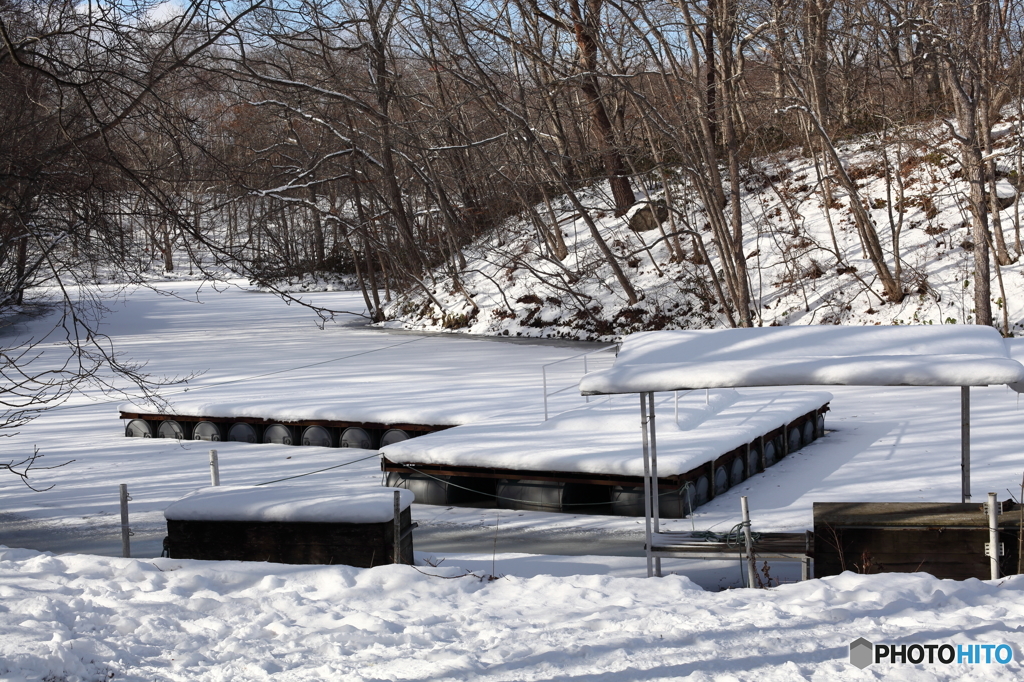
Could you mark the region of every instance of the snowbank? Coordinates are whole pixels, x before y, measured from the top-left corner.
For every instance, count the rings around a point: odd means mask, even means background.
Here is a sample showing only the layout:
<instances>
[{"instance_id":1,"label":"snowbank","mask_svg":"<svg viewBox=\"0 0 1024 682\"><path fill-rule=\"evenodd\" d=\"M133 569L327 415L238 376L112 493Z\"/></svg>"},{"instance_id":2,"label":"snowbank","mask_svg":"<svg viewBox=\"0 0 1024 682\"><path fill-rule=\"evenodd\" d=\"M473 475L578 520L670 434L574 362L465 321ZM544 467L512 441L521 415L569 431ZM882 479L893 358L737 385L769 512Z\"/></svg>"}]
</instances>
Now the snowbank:
<instances>
[{"instance_id":1,"label":"snowbank","mask_svg":"<svg viewBox=\"0 0 1024 682\"><path fill-rule=\"evenodd\" d=\"M942 680L1019 680L1021 632L1024 628L1024 576L996 582L939 580L923 574L843 575L765 590L702 591L683 576L647 579L588 576L483 579L454 568L307 566L158 559L146 561L78 555L55 556L0 547L0 678L7 680L60 680L146 682L209 680L539 680L568 679L607 680L856 680L886 678ZM875 664L863 672L848 663L849 642L861 637L876 643L1011 644L1016 660L1008 664Z\"/></svg>"},{"instance_id":2,"label":"snowbank","mask_svg":"<svg viewBox=\"0 0 1024 682\"><path fill-rule=\"evenodd\" d=\"M376 488L339 491L323 485L307 484L303 485L207 487L197 490L172 504L163 512L167 520L191 521L195 520L210 521L300 522L323 523L380 523L392 521L394 516L394 488ZM411 491L401 490L400 506L403 511L412 504L414 496Z\"/></svg>"}]
</instances>

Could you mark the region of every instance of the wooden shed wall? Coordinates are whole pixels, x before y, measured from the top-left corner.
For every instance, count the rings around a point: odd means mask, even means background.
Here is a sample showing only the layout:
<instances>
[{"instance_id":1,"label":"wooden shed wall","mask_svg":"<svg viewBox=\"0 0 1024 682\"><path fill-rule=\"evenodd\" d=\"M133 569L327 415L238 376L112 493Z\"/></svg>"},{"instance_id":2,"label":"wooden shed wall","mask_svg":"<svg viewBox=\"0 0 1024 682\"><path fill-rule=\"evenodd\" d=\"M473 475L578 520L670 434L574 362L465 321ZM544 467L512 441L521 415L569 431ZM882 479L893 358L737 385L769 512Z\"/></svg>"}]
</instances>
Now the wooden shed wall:
<instances>
[{"instance_id":1,"label":"wooden shed wall","mask_svg":"<svg viewBox=\"0 0 1024 682\"><path fill-rule=\"evenodd\" d=\"M365 568L394 563L393 544L394 522L360 524L344 523L316 523L225 521L190 521L168 520L167 548L170 557L184 559L257 561L293 564L342 564ZM413 564L412 518L410 507L401 513L401 526L404 537L401 543L401 563Z\"/></svg>"},{"instance_id":2,"label":"wooden shed wall","mask_svg":"<svg viewBox=\"0 0 1024 682\"><path fill-rule=\"evenodd\" d=\"M836 575L846 570L862 573L905 572L926 572L940 578L964 580L968 578L989 579L991 575L990 561L984 547L989 540L988 517L980 503L955 504L939 503L814 503L814 577ZM1000 575L1018 573L1018 535L1021 522L1020 506L1005 506L999 515L1000 539L1006 553L1000 558Z\"/></svg>"}]
</instances>

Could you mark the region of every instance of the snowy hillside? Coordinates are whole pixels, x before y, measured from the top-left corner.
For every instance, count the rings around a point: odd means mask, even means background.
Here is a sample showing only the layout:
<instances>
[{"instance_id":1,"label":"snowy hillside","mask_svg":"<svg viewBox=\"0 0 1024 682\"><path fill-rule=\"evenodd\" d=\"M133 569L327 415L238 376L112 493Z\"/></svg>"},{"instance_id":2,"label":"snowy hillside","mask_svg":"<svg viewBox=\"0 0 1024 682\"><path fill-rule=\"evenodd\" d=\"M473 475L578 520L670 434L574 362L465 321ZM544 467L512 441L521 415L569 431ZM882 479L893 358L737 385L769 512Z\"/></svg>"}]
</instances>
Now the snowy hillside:
<instances>
[{"instance_id":1,"label":"snowy hillside","mask_svg":"<svg viewBox=\"0 0 1024 682\"><path fill-rule=\"evenodd\" d=\"M958 151L946 127L940 124L860 137L839 146L840 156L868 205L890 267L907 294L900 303L886 303L871 263L863 251L846 192L832 180L825 189L826 167L797 148L753 161L745 171L740 200L751 297L756 325L817 324L943 324L972 322L972 248L966 184L961 177ZM536 209L545 220L560 225L569 256L558 260L527 218L515 219L465 250L467 264L456 281L439 269L429 297L421 289L389 306L385 325L409 329L453 330L473 333L608 340L639 330L724 326L728 324L695 239L683 233L679 243L687 258L673 263L669 221L659 230L635 232L627 226L630 215L615 217L607 185L580 192L580 197L643 299L631 307L578 213L564 196ZM1021 253L1019 202L1017 198L1019 118L1008 118L995 127L996 189L1002 211L992 223L1001 226L1010 260ZM1024 271L1019 261L993 269L993 319L1011 332L1024 327ZM716 269L718 262L703 207L683 179L677 177L669 183L669 193L688 207L676 222L697 229ZM667 187L653 181L643 188L650 200L664 199Z\"/></svg>"}]
</instances>

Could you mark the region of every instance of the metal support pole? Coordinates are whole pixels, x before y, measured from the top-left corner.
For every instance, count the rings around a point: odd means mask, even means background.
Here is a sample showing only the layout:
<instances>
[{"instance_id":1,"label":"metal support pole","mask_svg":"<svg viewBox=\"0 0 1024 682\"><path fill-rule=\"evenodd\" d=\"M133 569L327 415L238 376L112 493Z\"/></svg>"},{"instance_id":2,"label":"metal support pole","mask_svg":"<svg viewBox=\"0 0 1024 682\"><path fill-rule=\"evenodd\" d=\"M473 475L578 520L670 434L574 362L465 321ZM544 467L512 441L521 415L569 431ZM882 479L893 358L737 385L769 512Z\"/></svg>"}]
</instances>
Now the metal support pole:
<instances>
[{"instance_id":1,"label":"metal support pole","mask_svg":"<svg viewBox=\"0 0 1024 682\"><path fill-rule=\"evenodd\" d=\"M130 499L126 484L120 484L120 507L122 535L122 556L126 558L130 558L130 539L131 531L129 526L128 503Z\"/></svg>"},{"instance_id":2,"label":"metal support pole","mask_svg":"<svg viewBox=\"0 0 1024 682\"><path fill-rule=\"evenodd\" d=\"M753 588L755 584L756 568L754 555L753 551L748 500L747 496L741 496L741 502L742 522L744 535L745 549L747 557L747 565L748 587Z\"/></svg>"},{"instance_id":3,"label":"metal support pole","mask_svg":"<svg viewBox=\"0 0 1024 682\"><path fill-rule=\"evenodd\" d=\"M548 420L547 388L546 385L546 365L542 369L543 396L544 416L544 421Z\"/></svg>"},{"instance_id":4,"label":"metal support pole","mask_svg":"<svg viewBox=\"0 0 1024 682\"><path fill-rule=\"evenodd\" d=\"M648 577L652 577L654 573L652 550L652 513L650 467L648 433L647 409L645 393L640 393L640 401L642 436L644 475L644 492L646 555Z\"/></svg>"},{"instance_id":5,"label":"metal support pole","mask_svg":"<svg viewBox=\"0 0 1024 682\"><path fill-rule=\"evenodd\" d=\"M969 501L971 497L970 490L970 386L963 386L961 389L961 456L962 478L962 497L961 502L965 503Z\"/></svg>"},{"instance_id":6,"label":"metal support pole","mask_svg":"<svg viewBox=\"0 0 1024 682\"><path fill-rule=\"evenodd\" d=\"M219 465L218 455L216 449L211 449L209 452L209 456L211 471L211 486L220 486Z\"/></svg>"},{"instance_id":7,"label":"metal support pole","mask_svg":"<svg viewBox=\"0 0 1024 682\"><path fill-rule=\"evenodd\" d=\"M988 502L989 548L991 579L996 581L1000 576L999 557L1000 555L998 517L999 508L996 493L990 492L988 495Z\"/></svg>"},{"instance_id":8,"label":"metal support pole","mask_svg":"<svg viewBox=\"0 0 1024 682\"><path fill-rule=\"evenodd\" d=\"M587 355L584 355L583 358L584 371L584 375L588 374L588 368ZM589 404L589 396L585 396L585 402Z\"/></svg>"},{"instance_id":9,"label":"metal support pole","mask_svg":"<svg viewBox=\"0 0 1024 682\"><path fill-rule=\"evenodd\" d=\"M394 537L393 541L394 545L393 551L394 557L393 563L398 564L402 563L401 548L401 494L399 490L394 490Z\"/></svg>"},{"instance_id":10,"label":"metal support pole","mask_svg":"<svg viewBox=\"0 0 1024 682\"><path fill-rule=\"evenodd\" d=\"M658 480L656 436L655 407L654 403L653 392L649 392L648 395L651 464L652 513L653 524L653 533L660 533L660 489ZM655 557L655 575L661 578L661 557Z\"/></svg>"}]
</instances>

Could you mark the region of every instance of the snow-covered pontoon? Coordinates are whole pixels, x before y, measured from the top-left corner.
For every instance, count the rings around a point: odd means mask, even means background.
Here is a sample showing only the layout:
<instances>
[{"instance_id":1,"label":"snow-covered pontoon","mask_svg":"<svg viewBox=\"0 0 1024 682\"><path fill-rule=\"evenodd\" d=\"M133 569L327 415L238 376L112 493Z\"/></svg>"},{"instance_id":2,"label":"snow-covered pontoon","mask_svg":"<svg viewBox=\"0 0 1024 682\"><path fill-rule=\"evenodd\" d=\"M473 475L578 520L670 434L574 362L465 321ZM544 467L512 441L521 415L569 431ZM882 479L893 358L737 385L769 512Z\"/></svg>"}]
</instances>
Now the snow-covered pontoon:
<instances>
[{"instance_id":1,"label":"snow-covered pontoon","mask_svg":"<svg viewBox=\"0 0 1024 682\"><path fill-rule=\"evenodd\" d=\"M446 505L473 505L569 513L583 512L632 516L644 515L645 468L636 447L636 418L632 401L610 399L598 400L539 422L535 409L516 412L382 447L386 485L412 489L419 503ZM662 447L659 474L659 516L679 518L824 434L824 416L832 396L825 392L726 389L672 393L659 396L662 408L672 416L664 418L658 437Z\"/></svg>"},{"instance_id":2,"label":"snow-covered pontoon","mask_svg":"<svg viewBox=\"0 0 1024 682\"><path fill-rule=\"evenodd\" d=\"M1007 384L1019 392L1024 391L1024 365L1011 358L1004 340L994 328L977 326L913 326L831 327L819 326L727 329L704 331L672 331L641 333L627 337L612 368L588 374L579 384L582 395L639 394L644 476L644 506L649 574L660 573L660 557L684 555L672 549L681 538L659 532L659 506L652 503L660 475L655 426L656 393L703 389L800 386L960 386L962 503L970 499L970 387Z\"/></svg>"}]
</instances>

